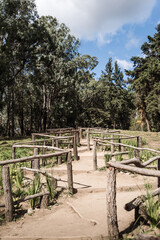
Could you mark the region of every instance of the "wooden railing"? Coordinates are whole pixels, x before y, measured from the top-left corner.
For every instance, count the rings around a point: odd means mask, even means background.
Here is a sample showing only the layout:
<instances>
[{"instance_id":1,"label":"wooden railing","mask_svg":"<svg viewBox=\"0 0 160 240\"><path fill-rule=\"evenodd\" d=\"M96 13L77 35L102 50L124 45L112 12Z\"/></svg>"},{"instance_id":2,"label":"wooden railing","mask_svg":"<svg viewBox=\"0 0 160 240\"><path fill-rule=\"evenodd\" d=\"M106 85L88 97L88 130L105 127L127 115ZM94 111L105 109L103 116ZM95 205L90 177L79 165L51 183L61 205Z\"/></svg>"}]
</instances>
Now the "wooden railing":
<instances>
[{"instance_id":1,"label":"wooden railing","mask_svg":"<svg viewBox=\"0 0 160 240\"><path fill-rule=\"evenodd\" d=\"M52 146L48 146L44 145L44 139L43 141L38 141L24 143L21 143L13 144L12 153L12 159L3 161L0 161L0 166L2 166L2 170L3 186L5 203L4 204L0 204L0 207L5 207L5 217L6 221L12 221L13 217L13 212L14 206L18 203L38 197L44 197L50 193L48 191L36 194L30 196L26 196L26 197L13 202L11 185L10 174L9 165L18 163L31 162L32 168L27 168L21 167L21 169L26 169L24 170L40 173L47 176L51 178L55 178L52 175L43 170L40 170L40 159L44 160L45 159L53 157L57 157L58 159L65 155L66 157L67 168L66 169L68 180L67 179L68 185L68 189L72 194L73 192L73 178L72 167L71 150L69 149L62 149ZM25 157L16 159L15 157L16 155L16 148L33 148L34 150L34 155L32 156ZM53 150L57 152L46 154L38 154L38 149L43 149ZM40 142L43 142L43 145L36 145L37 143L40 144ZM42 198L42 202L43 204L43 200Z\"/></svg>"},{"instance_id":2,"label":"wooden railing","mask_svg":"<svg viewBox=\"0 0 160 240\"><path fill-rule=\"evenodd\" d=\"M107 146L111 150L108 152L104 152L104 155L110 155L110 160L106 163L107 173L107 196L106 200L107 208L107 221L109 237L112 239L119 239L120 235L119 236L119 231L117 218L116 195L116 176L117 172L116 169L124 170L129 172L138 174L146 176L155 177L157 178L157 188L152 193L152 197L156 196L160 194L160 151L154 149L146 148L142 148L142 139L138 136L128 136L120 134L111 134L110 138L103 139L99 138L94 138L93 145L93 170L97 170L97 145ZM139 207L141 203L145 201L146 196L142 195L137 198L126 204L125 205L125 209L128 211L135 209L135 221L139 216ZM148 159L147 161L141 162L140 153L144 151L155 153L158 155ZM115 156L119 155L123 155L127 156L130 152L129 149L133 149L131 150L134 151L134 157L130 159L126 159L116 163ZM133 139L137 137L137 146L133 146L121 143L122 139ZM156 161L158 166L151 166L149 165ZM120 136L121 138L117 140L117 138L115 139L115 136ZM136 201L136 199L140 199L142 201ZM115 152L115 148L119 150ZM157 168L157 170L153 170L153 168ZM120 141L115 143L115 140Z\"/></svg>"}]
</instances>

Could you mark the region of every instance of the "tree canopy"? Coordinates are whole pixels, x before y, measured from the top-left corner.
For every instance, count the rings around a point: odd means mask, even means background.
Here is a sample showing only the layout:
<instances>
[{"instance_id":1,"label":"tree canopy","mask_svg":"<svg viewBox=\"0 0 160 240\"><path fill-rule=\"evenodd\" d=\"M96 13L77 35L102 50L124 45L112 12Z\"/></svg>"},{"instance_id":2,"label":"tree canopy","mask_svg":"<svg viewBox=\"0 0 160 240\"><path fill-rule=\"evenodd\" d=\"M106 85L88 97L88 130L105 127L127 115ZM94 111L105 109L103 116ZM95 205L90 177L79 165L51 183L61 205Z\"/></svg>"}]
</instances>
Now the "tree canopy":
<instances>
[{"instance_id":1,"label":"tree canopy","mask_svg":"<svg viewBox=\"0 0 160 240\"><path fill-rule=\"evenodd\" d=\"M33 131L44 131L46 127L69 126L75 126L79 111L78 105L79 103L79 92L83 86L87 84L92 76L92 71L98 62L96 57L92 57L88 55L81 56L78 51L79 44L79 40L70 34L70 31L65 24L59 24L56 19L50 16L44 17L39 17L37 13L35 4L33 0L26 1L14 0L2 0L0 3L0 77L1 81L0 88L1 129L6 135L15 135L16 129L22 134L27 134Z\"/></svg>"},{"instance_id":2,"label":"tree canopy","mask_svg":"<svg viewBox=\"0 0 160 240\"><path fill-rule=\"evenodd\" d=\"M144 122L148 131L160 131L160 121L159 123L160 115L160 25L157 25L156 32L153 37L148 36L148 41L144 43L141 47L143 57L132 57L131 59L134 65L134 69L131 71L126 71L126 75L130 76L129 80L136 95L136 105L140 112L142 121Z\"/></svg>"}]
</instances>

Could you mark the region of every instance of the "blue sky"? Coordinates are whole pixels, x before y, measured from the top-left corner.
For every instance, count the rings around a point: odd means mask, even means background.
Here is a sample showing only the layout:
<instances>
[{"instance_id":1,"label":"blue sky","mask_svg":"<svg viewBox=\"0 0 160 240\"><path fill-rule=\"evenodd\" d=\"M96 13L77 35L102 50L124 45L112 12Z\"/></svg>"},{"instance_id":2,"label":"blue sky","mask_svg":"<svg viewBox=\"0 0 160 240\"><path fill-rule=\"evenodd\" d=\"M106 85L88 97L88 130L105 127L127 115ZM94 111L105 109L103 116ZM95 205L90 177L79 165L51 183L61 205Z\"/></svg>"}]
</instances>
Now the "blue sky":
<instances>
[{"instance_id":1,"label":"blue sky","mask_svg":"<svg viewBox=\"0 0 160 240\"><path fill-rule=\"evenodd\" d=\"M64 22L70 29L73 35L80 39L81 45L78 51L82 54L87 54L98 57L99 65L93 70L96 74L96 78L100 77L101 73L104 69L109 57L112 57L113 61L117 60L122 70L132 68L132 64L130 60L131 57L141 55L141 45L147 40L147 36L149 35L153 36L156 31L155 29L158 23L160 23L160 0L35 0L39 14L40 15L51 15L57 18L60 23Z\"/></svg>"}]
</instances>

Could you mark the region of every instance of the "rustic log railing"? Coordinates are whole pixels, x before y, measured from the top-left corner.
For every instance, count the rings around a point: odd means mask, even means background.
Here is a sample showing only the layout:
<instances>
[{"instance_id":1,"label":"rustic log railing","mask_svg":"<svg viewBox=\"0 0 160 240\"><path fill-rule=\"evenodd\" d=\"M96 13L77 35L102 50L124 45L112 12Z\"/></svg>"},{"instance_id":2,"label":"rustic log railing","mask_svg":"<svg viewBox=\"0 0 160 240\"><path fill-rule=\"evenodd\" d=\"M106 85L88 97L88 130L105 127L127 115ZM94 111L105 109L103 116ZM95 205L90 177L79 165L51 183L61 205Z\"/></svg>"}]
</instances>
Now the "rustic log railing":
<instances>
[{"instance_id":1,"label":"rustic log railing","mask_svg":"<svg viewBox=\"0 0 160 240\"><path fill-rule=\"evenodd\" d=\"M65 144L66 143L65 141L69 140L71 141L67 142L67 145L73 144L73 152L74 160L79 160L78 152L77 147L77 143L79 142L78 138L79 140L79 131L72 131L73 136L55 136L46 134L38 133L33 133L32 136L32 142L35 142L35 137L37 136L46 138L50 138L52 142L52 146L56 145L56 147L58 147L60 143L61 142ZM46 141L48 141L47 139ZM69 145L68 147L70 147ZM37 140L36 141L37 143Z\"/></svg>"},{"instance_id":2,"label":"rustic log railing","mask_svg":"<svg viewBox=\"0 0 160 240\"><path fill-rule=\"evenodd\" d=\"M25 162L31 162L31 169L27 171L34 171L34 169L40 169L40 159L42 159L42 165L45 166L45 159L53 157L56 157L58 164L62 164L62 156L66 155L67 163L68 188L71 193L73 193L73 180L71 150L68 149L73 144L73 151L74 159L77 160L79 159L78 155L77 144L79 141L79 130L75 130L71 128L67 129L50 129L47 134L37 133L32 133L32 141L28 142L15 143L12 147L12 160L0 161L0 166L4 166L2 168L4 173L3 176L3 185L5 200L5 204L0 204L5 206L6 216L6 221L11 221L13 217L13 207L15 203L13 203L10 183L9 164L13 164ZM21 158L16 159L16 148L33 148L33 156ZM65 149L60 148L60 144L67 144L67 149ZM46 150L53 150L56 152L52 153L46 154ZM42 140L35 140L36 136L45 138ZM39 194L46 196L46 193L44 192ZM38 154L40 149L42 150L42 154ZM33 195L32 198L36 197L38 195ZM50 145L49 147L48 142ZM28 199L28 197L25 198ZM12 204L12 209L11 207Z\"/></svg>"},{"instance_id":3,"label":"rustic log railing","mask_svg":"<svg viewBox=\"0 0 160 240\"><path fill-rule=\"evenodd\" d=\"M3 186L5 202L4 204L0 204L0 207L5 207L5 217L6 221L12 221L13 219L13 213L14 205L23 201L24 201L38 197L41 197L49 194L49 192L44 192L30 196L28 196L22 199L16 200L18 201L13 202L10 178L9 165L12 164L20 163L25 162L32 162L34 159L34 169L27 169L30 171L34 171L39 172L45 174L41 171L37 169L39 169L39 159L44 159L52 157L58 157L64 155L66 155L67 163L67 168L68 184L68 188L71 193L73 193L73 176L72 167L71 150L65 150L53 147L47 146L27 145L14 145L14 153L16 147L29 147L29 148L33 147L34 149L34 155L32 156L16 159L7 160L3 161L0 161L0 166L2 166L3 178ZM38 147L42 147L46 149L53 149L58 151L60 151L56 153L44 154L38 154ZM51 177L47 172L47 176Z\"/></svg>"},{"instance_id":4,"label":"rustic log railing","mask_svg":"<svg viewBox=\"0 0 160 240\"><path fill-rule=\"evenodd\" d=\"M97 170L97 150L98 146L102 146L101 150L103 150L103 147L107 146L110 147L110 151L109 155L114 156L119 155L130 154L128 153L130 152L125 150L126 147L136 149L139 151L138 149L142 149L141 148L137 148L140 146L142 146L142 141L141 137L137 136L132 136L121 134L109 133L110 135L110 137L106 138L97 137L93 137L93 170ZM135 138L137 142L137 147L135 147L130 145L124 144L121 143L122 140L126 140L133 139ZM115 152L115 146L117 146L119 150L119 152ZM118 141L118 143L116 142L113 141ZM145 150L144 147L143 150Z\"/></svg>"},{"instance_id":5,"label":"rustic log railing","mask_svg":"<svg viewBox=\"0 0 160 240\"><path fill-rule=\"evenodd\" d=\"M160 195L160 155L151 158L143 163L140 158L140 151L146 150L155 153L160 154L160 151L153 149L140 147L142 142L140 137L137 137L137 147L125 144L114 142L115 139L112 133L110 139L94 139L93 144L93 169L96 170L97 168L97 144L102 144L105 146L110 146L110 152L106 154L111 155L111 160L106 163L107 171L107 192L106 196L107 206L107 221L109 237L112 239L118 240L120 238L117 217L116 193L116 169L124 170L133 173L135 173L146 176L157 177L157 189L153 190L152 196ZM141 203L146 199L145 195L137 197L141 199L136 206L135 199L125 205L125 209L128 211L135 209L135 217L139 216L138 208ZM134 158L125 160L116 163L114 156L122 154L127 154L130 152L125 150L125 148L130 148L134 150ZM157 170L147 169L151 163L155 162L157 160ZM115 146L119 148L122 152L115 152ZM121 140L128 137L124 136ZM122 146L123 148L123 153L122 150Z\"/></svg>"},{"instance_id":6,"label":"rustic log railing","mask_svg":"<svg viewBox=\"0 0 160 240\"><path fill-rule=\"evenodd\" d=\"M84 130L86 134L84 135L86 135L87 143L87 149L88 151L91 150L90 142L91 136L93 139L94 135L100 135L102 138L103 140L105 136L115 133L120 133L120 131L118 130L112 130L101 128L79 128L79 130L81 138L82 138L83 134L83 132Z\"/></svg>"}]
</instances>

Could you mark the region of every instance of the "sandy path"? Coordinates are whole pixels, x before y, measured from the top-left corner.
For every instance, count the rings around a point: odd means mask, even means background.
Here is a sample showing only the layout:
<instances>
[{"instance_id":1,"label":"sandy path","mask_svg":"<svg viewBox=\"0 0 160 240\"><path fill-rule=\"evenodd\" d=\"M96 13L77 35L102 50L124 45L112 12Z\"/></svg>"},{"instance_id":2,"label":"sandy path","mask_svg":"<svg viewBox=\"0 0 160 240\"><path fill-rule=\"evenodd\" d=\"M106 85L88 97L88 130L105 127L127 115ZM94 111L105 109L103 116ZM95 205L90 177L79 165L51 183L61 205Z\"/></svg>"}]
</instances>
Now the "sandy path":
<instances>
[{"instance_id":1,"label":"sandy path","mask_svg":"<svg viewBox=\"0 0 160 240\"><path fill-rule=\"evenodd\" d=\"M6 225L0 227L0 240L13 239L65 239L107 239L106 208L106 172L98 170L94 172L92 170L92 151L85 151L85 147L81 147L79 152L80 160L73 162L73 172L74 186L77 190L77 192L72 198L66 193L61 196L56 205L52 206L50 210L36 210L32 216L25 214L25 216L16 222L12 222ZM137 176L126 173L118 173L117 178L117 202L118 218L119 230L121 231L128 227L134 219L134 212L126 212L123 205L144 192L144 183L148 182L148 180L141 176ZM65 165L61 165L53 169L47 169L50 171L59 179L67 180L67 177L65 173L66 167ZM104 152L98 152L98 167L104 167ZM58 186L66 186L66 183L58 181ZM155 180L150 178L150 181L155 182Z\"/></svg>"}]
</instances>

